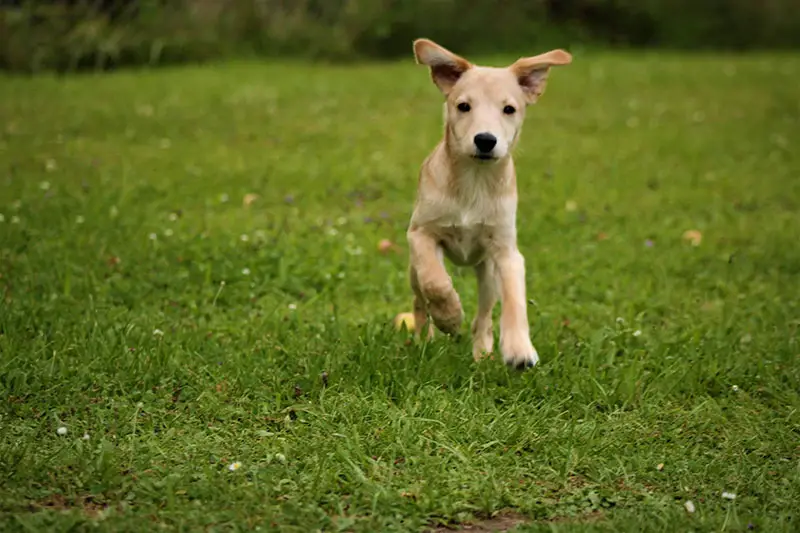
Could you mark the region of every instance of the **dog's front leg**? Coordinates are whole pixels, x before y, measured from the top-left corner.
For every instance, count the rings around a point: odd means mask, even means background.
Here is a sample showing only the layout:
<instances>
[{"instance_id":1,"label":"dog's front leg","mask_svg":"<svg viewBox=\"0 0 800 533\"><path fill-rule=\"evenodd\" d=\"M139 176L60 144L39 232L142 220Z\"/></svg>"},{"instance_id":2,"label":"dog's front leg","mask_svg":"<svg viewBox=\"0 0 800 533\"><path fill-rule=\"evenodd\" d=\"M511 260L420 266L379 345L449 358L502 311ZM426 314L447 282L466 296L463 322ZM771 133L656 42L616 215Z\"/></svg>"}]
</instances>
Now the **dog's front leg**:
<instances>
[{"instance_id":1,"label":"dog's front leg","mask_svg":"<svg viewBox=\"0 0 800 533\"><path fill-rule=\"evenodd\" d=\"M416 275L416 286L414 290L422 295L427 304L427 310L437 328L448 334L455 334L459 332L464 317L460 299L454 288L452 281L445 269L442 251L434 238L420 229L416 228L408 231L407 235L410 251L411 268Z\"/></svg>"},{"instance_id":2,"label":"dog's front leg","mask_svg":"<svg viewBox=\"0 0 800 533\"><path fill-rule=\"evenodd\" d=\"M494 259L499 274L501 290L501 307L500 346L505 364L517 367L534 366L538 361L538 355L530 340L526 301L525 274L525 263L523 257L515 245L505 245L496 250Z\"/></svg>"},{"instance_id":3,"label":"dog's front leg","mask_svg":"<svg viewBox=\"0 0 800 533\"><path fill-rule=\"evenodd\" d=\"M434 335L434 328L429 319L427 301L421 290L417 273L413 264L411 264L409 269L410 283L414 296L413 306L414 324L414 331L417 341L421 338L423 332L427 327L427 333L425 337L428 341L432 339Z\"/></svg>"}]
</instances>

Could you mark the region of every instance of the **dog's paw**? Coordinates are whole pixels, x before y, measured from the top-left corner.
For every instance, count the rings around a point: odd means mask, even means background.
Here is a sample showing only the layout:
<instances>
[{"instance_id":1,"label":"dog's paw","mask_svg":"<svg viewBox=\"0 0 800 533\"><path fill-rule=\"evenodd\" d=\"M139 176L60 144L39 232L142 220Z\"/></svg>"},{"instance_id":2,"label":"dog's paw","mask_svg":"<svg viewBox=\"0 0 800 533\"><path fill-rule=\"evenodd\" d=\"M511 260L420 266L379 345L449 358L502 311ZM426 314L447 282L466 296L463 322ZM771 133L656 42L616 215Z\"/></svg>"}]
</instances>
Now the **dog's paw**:
<instances>
[{"instance_id":1,"label":"dog's paw","mask_svg":"<svg viewBox=\"0 0 800 533\"><path fill-rule=\"evenodd\" d=\"M436 327L446 334L453 335L457 335L460 331L464 319L464 315L458 294L453 289L443 298L429 299L428 306L429 313Z\"/></svg>"},{"instance_id":2,"label":"dog's paw","mask_svg":"<svg viewBox=\"0 0 800 533\"><path fill-rule=\"evenodd\" d=\"M535 366L539 360L538 354L527 335L515 334L507 334L501 341L501 350L504 362L508 365L518 369L522 369Z\"/></svg>"}]
</instances>

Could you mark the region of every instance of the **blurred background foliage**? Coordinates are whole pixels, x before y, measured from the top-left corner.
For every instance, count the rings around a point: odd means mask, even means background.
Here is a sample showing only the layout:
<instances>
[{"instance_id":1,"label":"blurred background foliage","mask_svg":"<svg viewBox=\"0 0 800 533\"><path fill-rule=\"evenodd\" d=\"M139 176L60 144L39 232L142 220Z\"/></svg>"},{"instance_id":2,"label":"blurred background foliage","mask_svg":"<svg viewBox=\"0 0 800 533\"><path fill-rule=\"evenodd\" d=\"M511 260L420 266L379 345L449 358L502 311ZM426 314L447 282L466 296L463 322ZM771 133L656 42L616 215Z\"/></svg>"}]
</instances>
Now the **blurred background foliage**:
<instances>
[{"instance_id":1,"label":"blurred background foliage","mask_svg":"<svg viewBox=\"0 0 800 533\"><path fill-rule=\"evenodd\" d=\"M300 57L338 61L402 57L411 54L411 40L421 35L432 38L463 53L533 52L548 46L570 47L583 46L729 50L795 48L800 44L800 0L0 0L0 69L24 72L52 71L103 70L126 66L155 65L245 56Z\"/></svg>"}]
</instances>

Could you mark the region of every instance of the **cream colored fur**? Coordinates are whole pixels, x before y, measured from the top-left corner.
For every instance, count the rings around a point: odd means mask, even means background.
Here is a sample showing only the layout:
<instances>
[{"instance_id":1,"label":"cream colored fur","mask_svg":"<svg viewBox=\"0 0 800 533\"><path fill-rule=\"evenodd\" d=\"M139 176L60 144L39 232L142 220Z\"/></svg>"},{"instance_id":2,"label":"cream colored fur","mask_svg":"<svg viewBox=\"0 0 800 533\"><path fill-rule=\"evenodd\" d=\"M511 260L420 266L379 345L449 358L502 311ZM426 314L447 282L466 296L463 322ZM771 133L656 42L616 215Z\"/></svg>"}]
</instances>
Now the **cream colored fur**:
<instances>
[{"instance_id":1,"label":"cream colored fur","mask_svg":"<svg viewBox=\"0 0 800 533\"><path fill-rule=\"evenodd\" d=\"M407 234L410 251L410 281L414 296L415 331L418 337L428 326L428 337L434 334L432 324L447 334L458 334L464 318L461 302L445 267L444 257L458 265L474 267L479 285L478 310L472 322L473 356L477 359L493 351L492 311L499 297L501 302L500 349L505 363L517 367L534 366L538 361L538 355L530 339L525 281L525 261L518 249L516 228L517 194L516 174L511 154L518 141L527 106L536 102L543 93L551 66L570 64L571 56L565 51L555 50L533 57L523 58L504 68L477 66L426 38L414 41L414 51L417 62L429 67L432 79L445 97L444 136L422 164L416 201Z\"/></svg>"}]
</instances>

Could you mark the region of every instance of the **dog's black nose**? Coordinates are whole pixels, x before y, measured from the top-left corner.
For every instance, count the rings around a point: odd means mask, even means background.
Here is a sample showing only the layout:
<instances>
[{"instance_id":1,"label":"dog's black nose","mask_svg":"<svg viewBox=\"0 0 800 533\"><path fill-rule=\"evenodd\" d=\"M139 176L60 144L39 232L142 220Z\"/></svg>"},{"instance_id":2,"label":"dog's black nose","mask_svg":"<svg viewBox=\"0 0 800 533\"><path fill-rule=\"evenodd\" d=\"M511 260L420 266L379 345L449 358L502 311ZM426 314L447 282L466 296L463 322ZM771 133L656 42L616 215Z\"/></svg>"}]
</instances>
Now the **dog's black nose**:
<instances>
[{"instance_id":1,"label":"dog's black nose","mask_svg":"<svg viewBox=\"0 0 800 533\"><path fill-rule=\"evenodd\" d=\"M497 138L490 133L480 133L474 136L474 143L480 153L490 153L497 143Z\"/></svg>"}]
</instances>

